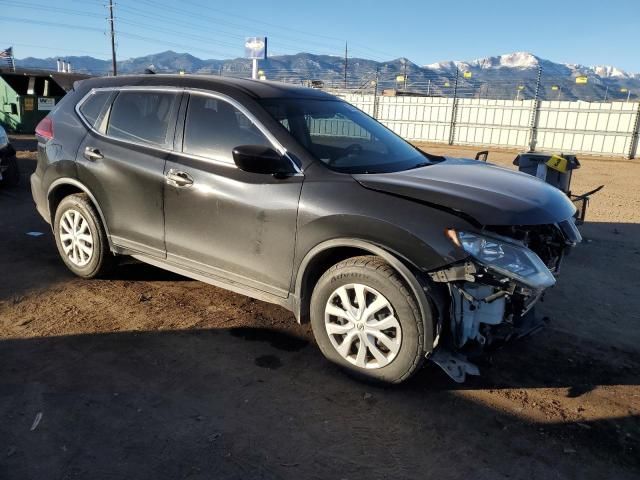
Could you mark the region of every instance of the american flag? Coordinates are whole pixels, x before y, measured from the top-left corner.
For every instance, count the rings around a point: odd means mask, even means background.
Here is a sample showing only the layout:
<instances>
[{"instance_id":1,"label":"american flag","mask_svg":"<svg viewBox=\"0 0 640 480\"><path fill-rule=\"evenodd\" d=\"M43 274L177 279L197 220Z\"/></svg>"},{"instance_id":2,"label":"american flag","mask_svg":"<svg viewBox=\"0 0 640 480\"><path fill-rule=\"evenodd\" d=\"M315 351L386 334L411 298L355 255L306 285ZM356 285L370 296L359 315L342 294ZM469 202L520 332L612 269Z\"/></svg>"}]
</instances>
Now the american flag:
<instances>
[{"instance_id":1,"label":"american flag","mask_svg":"<svg viewBox=\"0 0 640 480\"><path fill-rule=\"evenodd\" d=\"M15 71L15 65L13 55L13 51L12 46L8 48L0 51L0 66L4 64L5 65L9 66L9 68L13 71Z\"/></svg>"}]
</instances>

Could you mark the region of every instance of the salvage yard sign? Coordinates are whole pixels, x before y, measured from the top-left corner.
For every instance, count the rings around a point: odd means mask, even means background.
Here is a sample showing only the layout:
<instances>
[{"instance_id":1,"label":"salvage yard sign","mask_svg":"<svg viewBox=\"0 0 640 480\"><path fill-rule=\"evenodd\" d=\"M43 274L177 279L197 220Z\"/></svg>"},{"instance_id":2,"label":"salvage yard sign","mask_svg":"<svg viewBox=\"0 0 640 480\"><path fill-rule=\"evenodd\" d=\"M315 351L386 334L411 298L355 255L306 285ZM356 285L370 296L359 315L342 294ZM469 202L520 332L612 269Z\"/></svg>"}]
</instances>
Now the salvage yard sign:
<instances>
[{"instance_id":1,"label":"salvage yard sign","mask_svg":"<svg viewBox=\"0 0 640 480\"><path fill-rule=\"evenodd\" d=\"M38 97L38 108L36 108L40 111L50 111L54 108L55 104L55 99L53 98Z\"/></svg>"}]
</instances>

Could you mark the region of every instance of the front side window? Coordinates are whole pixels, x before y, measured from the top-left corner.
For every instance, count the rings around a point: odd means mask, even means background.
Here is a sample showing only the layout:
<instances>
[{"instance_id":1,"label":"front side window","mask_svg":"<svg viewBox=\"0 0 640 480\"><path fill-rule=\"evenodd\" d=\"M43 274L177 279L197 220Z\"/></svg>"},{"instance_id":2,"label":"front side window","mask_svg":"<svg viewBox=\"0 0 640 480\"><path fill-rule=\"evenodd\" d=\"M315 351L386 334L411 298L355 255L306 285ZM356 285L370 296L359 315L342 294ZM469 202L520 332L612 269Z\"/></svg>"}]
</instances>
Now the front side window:
<instances>
[{"instance_id":1,"label":"front side window","mask_svg":"<svg viewBox=\"0 0 640 480\"><path fill-rule=\"evenodd\" d=\"M232 151L236 147L242 145L259 145L272 146L268 140L250 119L234 106L223 100L203 95L192 94L190 98L185 123L183 146L183 152L228 163L233 163Z\"/></svg>"},{"instance_id":2,"label":"front side window","mask_svg":"<svg viewBox=\"0 0 640 480\"><path fill-rule=\"evenodd\" d=\"M107 131L108 136L124 140L164 147L170 147L173 143L173 138L176 112L179 104L179 96L175 93L165 92L121 91L116 98L112 106Z\"/></svg>"},{"instance_id":3,"label":"front side window","mask_svg":"<svg viewBox=\"0 0 640 480\"><path fill-rule=\"evenodd\" d=\"M406 170L429 164L429 160L418 150L381 124L348 103L337 100L301 99L269 99L261 101L267 111L289 131L293 137L315 157L334 170L346 173L380 173Z\"/></svg>"}]
</instances>

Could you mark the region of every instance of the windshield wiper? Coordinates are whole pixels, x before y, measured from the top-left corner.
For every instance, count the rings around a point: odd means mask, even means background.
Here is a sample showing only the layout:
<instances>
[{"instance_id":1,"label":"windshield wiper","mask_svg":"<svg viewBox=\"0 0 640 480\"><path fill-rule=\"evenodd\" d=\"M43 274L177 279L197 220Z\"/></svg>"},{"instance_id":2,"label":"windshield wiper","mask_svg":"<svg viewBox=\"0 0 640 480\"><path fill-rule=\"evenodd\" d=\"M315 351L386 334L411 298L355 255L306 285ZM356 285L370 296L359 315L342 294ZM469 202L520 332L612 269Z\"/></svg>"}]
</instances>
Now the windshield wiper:
<instances>
[{"instance_id":1,"label":"windshield wiper","mask_svg":"<svg viewBox=\"0 0 640 480\"><path fill-rule=\"evenodd\" d=\"M408 170L420 168L427 166L429 166L433 164L432 162L421 162L409 168L408 169Z\"/></svg>"}]
</instances>

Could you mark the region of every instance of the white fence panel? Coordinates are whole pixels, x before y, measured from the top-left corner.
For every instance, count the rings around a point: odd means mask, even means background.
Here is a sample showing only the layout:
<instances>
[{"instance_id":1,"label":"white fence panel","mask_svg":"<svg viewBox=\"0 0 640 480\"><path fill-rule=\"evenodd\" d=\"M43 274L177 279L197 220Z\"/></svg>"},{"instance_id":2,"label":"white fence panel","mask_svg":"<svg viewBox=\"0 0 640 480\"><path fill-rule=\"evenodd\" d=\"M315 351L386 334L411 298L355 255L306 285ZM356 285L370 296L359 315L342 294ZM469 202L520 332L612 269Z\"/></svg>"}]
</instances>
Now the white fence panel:
<instances>
[{"instance_id":1,"label":"white fence panel","mask_svg":"<svg viewBox=\"0 0 640 480\"><path fill-rule=\"evenodd\" d=\"M453 110L455 108L453 144L507 147L526 149L531 141L534 100L457 99L440 97L380 96L357 94L343 94L341 97L380 121L399 135L409 140L442 143L449 143ZM536 127L536 149L542 150L589 154L637 157L640 153L635 130L640 128L640 104L636 102L615 102L601 103L558 101L540 101Z\"/></svg>"},{"instance_id":2,"label":"white fence panel","mask_svg":"<svg viewBox=\"0 0 640 480\"><path fill-rule=\"evenodd\" d=\"M345 100L371 116L374 116L374 108L375 104L374 102L375 98L374 95L368 94L343 94L338 95Z\"/></svg>"},{"instance_id":3,"label":"white fence panel","mask_svg":"<svg viewBox=\"0 0 640 480\"><path fill-rule=\"evenodd\" d=\"M453 99L449 98L429 97L416 97L403 96L399 97L378 97L378 120L404 138L415 141L436 142L448 142L453 104Z\"/></svg>"},{"instance_id":4,"label":"white fence panel","mask_svg":"<svg viewBox=\"0 0 640 480\"><path fill-rule=\"evenodd\" d=\"M528 143L531 130L530 126L533 104L533 100L521 100L458 99L454 143L468 145L479 145L524 148Z\"/></svg>"},{"instance_id":5,"label":"white fence panel","mask_svg":"<svg viewBox=\"0 0 640 480\"><path fill-rule=\"evenodd\" d=\"M638 113L638 103L629 102L594 103L584 102L542 101L540 107L540 113L538 125L537 147L544 150L559 150L568 152L624 156L630 153L633 136L633 131Z\"/></svg>"}]
</instances>

